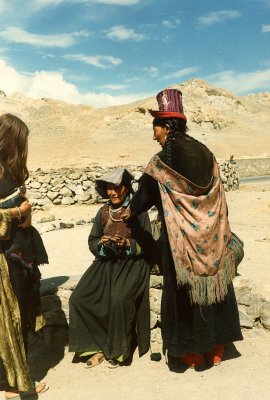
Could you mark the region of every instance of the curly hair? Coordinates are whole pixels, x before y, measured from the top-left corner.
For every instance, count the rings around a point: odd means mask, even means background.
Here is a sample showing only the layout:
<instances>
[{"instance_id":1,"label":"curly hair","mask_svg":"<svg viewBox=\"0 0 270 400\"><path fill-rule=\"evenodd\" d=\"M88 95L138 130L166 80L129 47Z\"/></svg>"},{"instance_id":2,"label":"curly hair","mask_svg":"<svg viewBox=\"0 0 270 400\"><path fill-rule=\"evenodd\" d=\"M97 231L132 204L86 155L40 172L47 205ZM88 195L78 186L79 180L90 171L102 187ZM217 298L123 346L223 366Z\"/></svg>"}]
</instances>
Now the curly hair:
<instances>
[{"instance_id":1,"label":"curly hair","mask_svg":"<svg viewBox=\"0 0 270 400\"><path fill-rule=\"evenodd\" d=\"M176 118L172 118L164 119L154 118L153 123L153 127L155 126L159 126L163 128L167 127L169 130L163 149L165 152L165 161L168 166L172 167L172 151L173 145L187 134L188 128L186 124L186 121L181 119Z\"/></svg>"},{"instance_id":2,"label":"curly hair","mask_svg":"<svg viewBox=\"0 0 270 400\"><path fill-rule=\"evenodd\" d=\"M29 176L29 173L26 165L28 152L28 140L29 130L25 123L21 119L14 115L8 113L0 116L0 178L2 178L4 173L4 168L3 163L7 166L13 179L16 180L19 185L23 185Z\"/></svg>"}]
</instances>

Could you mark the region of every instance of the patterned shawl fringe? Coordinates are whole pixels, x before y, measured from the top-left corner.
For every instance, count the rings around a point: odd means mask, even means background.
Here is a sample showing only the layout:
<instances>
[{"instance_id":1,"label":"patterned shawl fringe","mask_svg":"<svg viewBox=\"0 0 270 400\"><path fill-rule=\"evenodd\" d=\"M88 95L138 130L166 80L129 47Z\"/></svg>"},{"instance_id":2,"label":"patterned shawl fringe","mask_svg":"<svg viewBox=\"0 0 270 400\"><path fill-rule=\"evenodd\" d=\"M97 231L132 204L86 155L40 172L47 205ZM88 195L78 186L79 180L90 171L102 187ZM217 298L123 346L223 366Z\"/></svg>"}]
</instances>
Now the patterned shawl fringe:
<instances>
[{"instance_id":1,"label":"patterned shawl fringe","mask_svg":"<svg viewBox=\"0 0 270 400\"><path fill-rule=\"evenodd\" d=\"M220 270L213 276L201 276L191 275L187 269L183 267L182 261L178 259L177 265L175 265L177 284L180 286L188 285L190 298L192 304L205 305L209 305L222 302L225 298L228 292L228 286L232 281L235 276L235 257L233 252L229 251L227 255L226 255L224 267Z\"/></svg>"}]
</instances>

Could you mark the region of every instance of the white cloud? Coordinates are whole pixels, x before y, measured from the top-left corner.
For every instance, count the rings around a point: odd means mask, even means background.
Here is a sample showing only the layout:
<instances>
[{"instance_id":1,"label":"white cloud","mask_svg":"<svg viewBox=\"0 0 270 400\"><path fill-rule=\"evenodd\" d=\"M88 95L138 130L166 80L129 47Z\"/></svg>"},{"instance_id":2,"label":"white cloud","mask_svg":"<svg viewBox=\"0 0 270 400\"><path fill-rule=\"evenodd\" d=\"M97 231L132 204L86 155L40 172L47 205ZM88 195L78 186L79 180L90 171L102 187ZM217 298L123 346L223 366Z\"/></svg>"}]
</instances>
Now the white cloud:
<instances>
[{"instance_id":1,"label":"white cloud","mask_svg":"<svg viewBox=\"0 0 270 400\"><path fill-rule=\"evenodd\" d=\"M90 1L90 2L98 4L117 5L120 6L128 6L137 4L141 2L141 0L94 0Z\"/></svg>"},{"instance_id":2,"label":"white cloud","mask_svg":"<svg viewBox=\"0 0 270 400\"><path fill-rule=\"evenodd\" d=\"M38 53L41 55L42 59L54 59L55 57L55 55L50 53L40 52Z\"/></svg>"},{"instance_id":3,"label":"white cloud","mask_svg":"<svg viewBox=\"0 0 270 400\"><path fill-rule=\"evenodd\" d=\"M3 90L7 95L11 94L15 92L25 93L26 90L30 83L31 79L27 76L19 73L12 67L7 64L5 60L1 59L0 60L0 90Z\"/></svg>"},{"instance_id":4,"label":"white cloud","mask_svg":"<svg viewBox=\"0 0 270 400\"><path fill-rule=\"evenodd\" d=\"M90 36L90 33L88 31L84 30L79 30L81 31L75 31L71 33L72 36L77 37L82 37L86 38Z\"/></svg>"},{"instance_id":5,"label":"white cloud","mask_svg":"<svg viewBox=\"0 0 270 400\"><path fill-rule=\"evenodd\" d=\"M197 72L198 72L199 68L197 67L189 67L182 69L172 73L170 73L163 77L163 79L170 79L181 78L185 76L193 74Z\"/></svg>"},{"instance_id":6,"label":"white cloud","mask_svg":"<svg viewBox=\"0 0 270 400\"><path fill-rule=\"evenodd\" d=\"M219 87L222 87L232 91L233 93L238 94L245 94L253 92L264 91L270 91L270 69L265 70L259 70L246 73L239 73L231 70L223 71L219 73L211 75L205 78L206 80Z\"/></svg>"},{"instance_id":7,"label":"white cloud","mask_svg":"<svg viewBox=\"0 0 270 400\"><path fill-rule=\"evenodd\" d=\"M7 2L4 0L0 0L0 13L4 12L7 8Z\"/></svg>"},{"instance_id":8,"label":"white cloud","mask_svg":"<svg viewBox=\"0 0 270 400\"><path fill-rule=\"evenodd\" d=\"M157 77L159 73L159 72L158 68L154 66L152 66L144 68L144 71L148 73L153 77Z\"/></svg>"},{"instance_id":9,"label":"white cloud","mask_svg":"<svg viewBox=\"0 0 270 400\"><path fill-rule=\"evenodd\" d=\"M51 5L49 4L56 5L61 3L65 0L36 0L36 4L39 5L43 6L44 5Z\"/></svg>"},{"instance_id":10,"label":"white cloud","mask_svg":"<svg viewBox=\"0 0 270 400\"><path fill-rule=\"evenodd\" d=\"M79 36L85 37L89 35L86 31L82 31L70 33L66 33L55 35L44 35L34 34L30 33L25 30L15 26L11 26L6 29L1 31L0 32L0 37L10 42L21 43L33 45L39 47L63 47L63 48L71 46L76 43L76 37L81 37Z\"/></svg>"},{"instance_id":11,"label":"white cloud","mask_svg":"<svg viewBox=\"0 0 270 400\"><path fill-rule=\"evenodd\" d=\"M63 75L57 72L40 71L35 73L31 79L31 83L28 88L25 94L28 97L34 98L36 99L44 97L51 98L56 98L61 100L68 101L75 103L80 103L81 96L74 84L69 83L65 81Z\"/></svg>"},{"instance_id":12,"label":"white cloud","mask_svg":"<svg viewBox=\"0 0 270 400\"><path fill-rule=\"evenodd\" d=\"M97 94L95 93L88 93L82 96L83 100L83 103L102 108L113 106L126 104L140 100L144 98L150 97L153 93L141 93L122 95L118 95L114 96L104 93Z\"/></svg>"},{"instance_id":13,"label":"white cloud","mask_svg":"<svg viewBox=\"0 0 270 400\"><path fill-rule=\"evenodd\" d=\"M265 32L270 32L270 25L262 25L262 32L267 33Z\"/></svg>"},{"instance_id":14,"label":"white cloud","mask_svg":"<svg viewBox=\"0 0 270 400\"><path fill-rule=\"evenodd\" d=\"M129 6L133 5L138 4L142 1L140 0L35 0L37 6L57 5L63 3L64 3L64 1L71 3L94 4L117 5L115 6Z\"/></svg>"},{"instance_id":15,"label":"white cloud","mask_svg":"<svg viewBox=\"0 0 270 400\"><path fill-rule=\"evenodd\" d=\"M8 52L10 49L2 47L0 49L0 54L3 54L8 53Z\"/></svg>"},{"instance_id":16,"label":"white cloud","mask_svg":"<svg viewBox=\"0 0 270 400\"><path fill-rule=\"evenodd\" d=\"M212 25L216 23L222 23L232 19L238 18L240 17L242 13L238 11L234 10L224 10L222 11L212 12L207 15L199 17L198 20L200 24L208 26Z\"/></svg>"},{"instance_id":17,"label":"white cloud","mask_svg":"<svg viewBox=\"0 0 270 400\"><path fill-rule=\"evenodd\" d=\"M28 97L35 99L39 99L43 97L62 100L70 103L79 104L85 104L98 107L106 107L116 105L126 104L144 98L148 97L152 94L146 93L138 93L123 95L112 95L105 93L96 93L94 92L80 93L75 84L65 81L63 74L58 72L38 71L31 76L19 72L14 68L8 65L5 60L0 60L0 90L2 90L9 96L16 92L18 92Z\"/></svg>"},{"instance_id":18,"label":"white cloud","mask_svg":"<svg viewBox=\"0 0 270 400\"><path fill-rule=\"evenodd\" d=\"M145 39L145 35L138 33L136 33L133 29L129 28L127 28L124 26L115 26L106 32L106 37L113 40L117 40L121 41L128 40L140 41Z\"/></svg>"},{"instance_id":19,"label":"white cloud","mask_svg":"<svg viewBox=\"0 0 270 400\"><path fill-rule=\"evenodd\" d=\"M181 24L181 20L180 20L176 18L170 18L172 19L164 20L162 21L162 25L166 28L174 28L179 25Z\"/></svg>"},{"instance_id":20,"label":"white cloud","mask_svg":"<svg viewBox=\"0 0 270 400\"><path fill-rule=\"evenodd\" d=\"M125 82L129 83L138 81L142 78L140 77L135 76L131 77L127 78L126 77Z\"/></svg>"},{"instance_id":21,"label":"white cloud","mask_svg":"<svg viewBox=\"0 0 270 400\"><path fill-rule=\"evenodd\" d=\"M120 90L126 89L128 86L129 85L113 84L109 84L105 85L102 85L100 88L102 89L115 91Z\"/></svg>"},{"instance_id":22,"label":"white cloud","mask_svg":"<svg viewBox=\"0 0 270 400\"><path fill-rule=\"evenodd\" d=\"M66 59L66 60L83 62L87 64L95 66L102 69L111 68L109 67L120 65L122 62L122 60L113 56L107 56L101 55L89 56L81 54L66 54L66 55L62 57Z\"/></svg>"}]
</instances>

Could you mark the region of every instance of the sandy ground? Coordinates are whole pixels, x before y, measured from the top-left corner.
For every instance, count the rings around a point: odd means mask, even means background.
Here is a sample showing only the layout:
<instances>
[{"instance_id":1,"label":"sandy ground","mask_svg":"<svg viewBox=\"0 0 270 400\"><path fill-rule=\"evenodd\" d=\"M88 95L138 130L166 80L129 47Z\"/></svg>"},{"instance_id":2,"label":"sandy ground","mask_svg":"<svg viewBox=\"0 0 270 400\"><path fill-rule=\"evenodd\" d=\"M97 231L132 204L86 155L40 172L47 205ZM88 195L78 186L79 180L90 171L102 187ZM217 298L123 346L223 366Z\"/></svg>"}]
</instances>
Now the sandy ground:
<instances>
[{"instance_id":1,"label":"sandy ground","mask_svg":"<svg viewBox=\"0 0 270 400\"><path fill-rule=\"evenodd\" d=\"M178 370L170 371L167 366L163 357L160 362L152 362L148 353L141 358L135 354L131 365L112 370L108 369L105 363L93 369L85 369L83 364L71 364L72 355L65 350L64 357L57 365L49 370L46 379L50 386L49 392L42 394L42 399L47 400L63 399L68 400L125 400L153 400L173 400L186 399L195 400L199 399L204 400L255 400L259 399L266 400L270 398L269 374L270 370L269 362L270 342L270 335L265 333L252 335L245 334L245 340L227 348L226 359L221 365L204 371L186 370ZM49 357L47 352L44 359Z\"/></svg>"},{"instance_id":2,"label":"sandy ground","mask_svg":"<svg viewBox=\"0 0 270 400\"><path fill-rule=\"evenodd\" d=\"M51 389L40 397L45 400L61 399L66 400L104 400L129 399L133 400L164 399L176 400L186 398L193 400L200 398L202 400L245 400L270 399L270 385L269 381L270 371L269 357L270 351L270 333L264 330L244 330L244 340L226 348L226 358L220 366L202 371L186 370L178 370L170 371L163 356L160 362L151 362L149 353L141 358L135 353L131 365L112 370L108 369L105 363L93 369L85 369L82 364L71 364L72 356L66 349L45 348L37 337L32 338L32 345L40 348L38 359L34 360L35 375L40 378L45 377ZM231 227L245 241L245 257L239 269L241 274L250 278L254 284L254 289L263 294L270 299L270 205L269 196L270 186L255 185L243 186L237 191L227 193L227 197ZM92 259L87 246L87 239L90 229L90 224L73 228L43 234L43 238L49 254L50 265L42 267L43 278L55 276L69 276L83 273L90 264ZM94 216L100 206L73 206L71 207L55 207L47 211L66 221L76 221L81 217L85 219Z\"/></svg>"}]
</instances>

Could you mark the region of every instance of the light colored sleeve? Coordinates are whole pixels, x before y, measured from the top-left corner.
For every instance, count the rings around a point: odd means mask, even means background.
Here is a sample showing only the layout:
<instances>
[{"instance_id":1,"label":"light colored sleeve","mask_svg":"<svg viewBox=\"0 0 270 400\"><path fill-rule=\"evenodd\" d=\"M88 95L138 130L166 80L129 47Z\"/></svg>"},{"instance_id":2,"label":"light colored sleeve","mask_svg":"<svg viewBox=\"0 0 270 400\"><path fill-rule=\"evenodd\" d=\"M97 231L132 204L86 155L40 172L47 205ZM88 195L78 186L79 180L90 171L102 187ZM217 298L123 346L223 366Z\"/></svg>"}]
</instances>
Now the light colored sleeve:
<instances>
[{"instance_id":1,"label":"light colored sleeve","mask_svg":"<svg viewBox=\"0 0 270 400\"><path fill-rule=\"evenodd\" d=\"M0 240L8 240L10 237L10 232L11 228L12 220L11 210L9 209L0 209Z\"/></svg>"}]
</instances>

